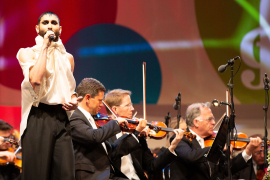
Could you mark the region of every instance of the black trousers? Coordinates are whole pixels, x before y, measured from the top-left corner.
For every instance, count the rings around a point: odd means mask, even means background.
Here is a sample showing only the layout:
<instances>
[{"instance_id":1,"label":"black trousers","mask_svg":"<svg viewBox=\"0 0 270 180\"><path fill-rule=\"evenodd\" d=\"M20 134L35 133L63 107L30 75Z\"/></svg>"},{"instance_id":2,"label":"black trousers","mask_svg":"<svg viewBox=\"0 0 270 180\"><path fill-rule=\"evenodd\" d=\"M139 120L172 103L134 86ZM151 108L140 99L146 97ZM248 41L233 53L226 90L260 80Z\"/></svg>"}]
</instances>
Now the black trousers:
<instances>
[{"instance_id":1,"label":"black trousers","mask_svg":"<svg viewBox=\"0 0 270 180\"><path fill-rule=\"evenodd\" d=\"M75 180L75 174L74 155L71 136L70 133L70 126L68 118L66 112L62 109L62 105L49 105L40 103L38 107L32 106L28 119L27 123L27 127L21 140L22 144L22 180Z\"/></svg>"}]
</instances>

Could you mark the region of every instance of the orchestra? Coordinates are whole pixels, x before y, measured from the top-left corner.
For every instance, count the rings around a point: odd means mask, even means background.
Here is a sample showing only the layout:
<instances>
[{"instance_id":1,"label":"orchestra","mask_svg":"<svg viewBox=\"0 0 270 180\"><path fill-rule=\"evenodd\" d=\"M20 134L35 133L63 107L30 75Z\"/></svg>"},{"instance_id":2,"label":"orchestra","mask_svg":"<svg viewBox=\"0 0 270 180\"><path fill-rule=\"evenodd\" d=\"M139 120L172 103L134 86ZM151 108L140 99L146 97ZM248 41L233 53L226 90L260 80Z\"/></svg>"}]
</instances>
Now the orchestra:
<instances>
[{"instance_id":1,"label":"orchestra","mask_svg":"<svg viewBox=\"0 0 270 180\"><path fill-rule=\"evenodd\" d=\"M233 177L233 179L263 179L266 165L263 151L270 145L267 139L267 147L263 144L265 139L261 134L256 134L249 137L234 134L232 139L228 139L226 132L222 134L222 125L218 131L213 131L218 123L211 109L211 103L194 103L189 105L183 117L174 118L173 123L167 124L158 121L149 123L146 115L145 86L145 63L143 63L143 113L143 118L136 117L134 113L135 109L131 100L132 95L131 91L120 89L106 90L105 86L97 79L93 78L75 79L73 73L76 60L66 50L60 38L62 31L59 18L55 13L48 11L41 15L35 28L37 33L36 45L30 48L22 48L18 51L17 58L22 69L24 77L21 88L22 94L22 116L19 136L6 119L0 120L0 180L33 180L37 179L44 180L115 180L119 179L145 180L150 179L191 180L224 179ZM151 138L158 141L167 137L167 144L158 152L152 153L146 141ZM211 148L215 148L218 141L222 141L222 145L217 148L214 154L218 159L218 163L213 163L209 158ZM233 156L232 150L240 151L237 156ZM227 114L224 119L233 117ZM106 112L101 112L102 108L106 108ZM76 81L80 82L76 87ZM225 141L217 139L221 137ZM230 140L230 145L226 144Z\"/></svg>"}]
</instances>

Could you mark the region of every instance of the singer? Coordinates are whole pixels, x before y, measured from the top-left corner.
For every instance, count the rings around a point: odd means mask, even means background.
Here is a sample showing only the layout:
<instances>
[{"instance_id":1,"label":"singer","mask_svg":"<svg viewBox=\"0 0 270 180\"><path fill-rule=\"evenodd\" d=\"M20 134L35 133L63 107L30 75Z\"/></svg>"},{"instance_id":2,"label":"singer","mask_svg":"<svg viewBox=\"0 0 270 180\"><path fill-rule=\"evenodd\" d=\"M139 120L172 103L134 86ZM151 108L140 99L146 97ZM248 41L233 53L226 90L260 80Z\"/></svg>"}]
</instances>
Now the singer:
<instances>
[{"instance_id":1,"label":"singer","mask_svg":"<svg viewBox=\"0 0 270 180\"><path fill-rule=\"evenodd\" d=\"M23 71L24 78L21 85L22 99L22 116L20 128L20 132L21 136L20 141L23 149L22 160L22 180L74 180L75 177L74 156L70 132L69 118L73 112L78 106L78 102L81 98L76 97L74 93L76 84L73 76L74 64L74 60L72 55L67 53L59 37L62 31L58 16L52 12L45 12L39 18L36 27L37 37L35 38L36 42L35 46L28 48L21 48L17 54L17 58ZM50 40L50 36L55 37Z\"/></svg>"}]
</instances>

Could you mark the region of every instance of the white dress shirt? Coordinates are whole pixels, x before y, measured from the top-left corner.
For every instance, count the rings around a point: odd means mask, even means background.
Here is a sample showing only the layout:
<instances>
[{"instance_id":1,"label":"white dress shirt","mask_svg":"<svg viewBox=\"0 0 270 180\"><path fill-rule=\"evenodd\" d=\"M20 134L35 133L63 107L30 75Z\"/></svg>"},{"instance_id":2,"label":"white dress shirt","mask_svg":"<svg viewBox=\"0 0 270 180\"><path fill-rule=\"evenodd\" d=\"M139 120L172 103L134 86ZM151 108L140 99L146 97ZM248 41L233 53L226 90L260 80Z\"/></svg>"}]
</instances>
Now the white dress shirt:
<instances>
[{"instance_id":1,"label":"white dress shirt","mask_svg":"<svg viewBox=\"0 0 270 180\"><path fill-rule=\"evenodd\" d=\"M252 158L254 173L255 171L255 176L257 173L257 166L258 166L254 160Z\"/></svg>"},{"instance_id":2,"label":"white dress shirt","mask_svg":"<svg viewBox=\"0 0 270 180\"><path fill-rule=\"evenodd\" d=\"M140 179L137 174L135 168L134 169L132 158L130 154L129 154L127 155L126 155L122 157L121 158L121 165L120 169L123 174L126 175L129 179L133 179L138 180ZM124 134L121 132L116 135L117 139L121 137ZM136 139L139 142L137 138L136 138L134 134L132 134Z\"/></svg>"},{"instance_id":3,"label":"white dress shirt","mask_svg":"<svg viewBox=\"0 0 270 180\"><path fill-rule=\"evenodd\" d=\"M35 59L30 59L26 62L22 62L19 58L20 49L16 56L23 71L24 79L21 85L22 101L22 105L20 131L20 138L23 134L27 126L27 121L32 105L38 107L40 102L45 104L52 105L62 104L65 102L71 102L71 96L75 90L76 84L74 77L71 71L71 66L69 61L67 57L67 53L63 44L60 38L56 43L52 41L50 46L48 49L47 54L46 73L43 78L41 84L33 88L29 80L30 68L34 66L39 56L43 42L43 38L38 35L35 39L36 45L30 48L25 48L33 50L36 56ZM73 111L66 111L68 118L72 115Z\"/></svg>"},{"instance_id":4,"label":"white dress shirt","mask_svg":"<svg viewBox=\"0 0 270 180\"><path fill-rule=\"evenodd\" d=\"M196 135L196 139L201 147L202 148L206 147L205 146L204 143L204 139L202 138L193 131L190 129L189 129L192 134L195 135Z\"/></svg>"}]
</instances>

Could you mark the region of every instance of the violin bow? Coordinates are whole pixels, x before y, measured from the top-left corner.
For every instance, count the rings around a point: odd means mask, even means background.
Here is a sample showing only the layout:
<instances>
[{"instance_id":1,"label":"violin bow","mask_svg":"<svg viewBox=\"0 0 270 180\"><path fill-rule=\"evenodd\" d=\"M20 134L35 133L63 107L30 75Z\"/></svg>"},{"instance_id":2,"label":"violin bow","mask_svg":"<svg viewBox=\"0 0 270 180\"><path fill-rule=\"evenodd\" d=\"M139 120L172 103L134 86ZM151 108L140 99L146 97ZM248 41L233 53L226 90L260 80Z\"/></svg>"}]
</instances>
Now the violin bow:
<instances>
[{"instance_id":1,"label":"violin bow","mask_svg":"<svg viewBox=\"0 0 270 180\"><path fill-rule=\"evenodd\" d=\"M226 102L229 103L229 91L227 88L226 93ZM227 104L226 109L226 114L228 118L229 116L229 107Z\"/></svg>"},{"instance_id":2,"label":"violin bow","mask_svg":"<svg viewBox=\"0 0 270 180\"><path fill-rule=\"evenodd\" d=\"M116 113L115 111L114 113L114 111L103 99L102 102L107 109L115 116L115 118L119 117Z\"/></svg>"},{"instance_id":3,"label":"violin bow","mask_svg":"<svg viewBox=\"0 0 270 180\"><path fill-rule=\"evenodd\" d=\"M146 62L143 62L142 66L143 78L143 117L146 121L147 118L146 113Z\"/></svg>"},{"instance_id":4,"label":"violin bow","mask_svg":"<svg viewBox=\"0 0 270 180\"><path fill-rule=\"evenodd\" d=\"M113 112L115 111L103 100L102 101L104 105L105 105L108 110L109 108L109 111L116 117L114 118L120 117L115 113L117 112ZM125 124L124 128L127 130L130 130L130 128Z\"/></svg>"},{"instance_id":5,"label":"violin bow","mask_svg":"<svg viewBox=\"0 0 270 180\"><path fill-rule=\"evenodd\" d=\"M146 62L143 62L142 66L143 78L143 117L146 121L147 120L146 109ZM162 128L164 129L166 129L162 127L158 130L159 132ZM171 128L166 128L169 129ZM182 131L184 132L183 129ZM148 122L147 124L149 124Z\"/></svg>"},{"instance_id":6,"label":"violin bow","mask_svg":"<svg viewBox=\"0 0 270 180\"><path fill-rule=\"evenodd\" d=\"M224 116L226 114L227 117L229 117L229 106L226 106L226 113L225 112L223 116L222 114L222 116L219 120L215 125L213 128L214 130L216 128L219 123L220 125L220 123ZM226 93L226 102L229 103L229 92L227 88Z\"/></svg>"},{"instance_id":7,"label":"violin bow","mask_svg":"<svg viewBox=\"0 0 270 180\"><path fill-rule=\"evenodd\" d=\"M21 148L21 146L19 146L14 153L15 156L19 151Z\"/></svg>"}]
</instances>

